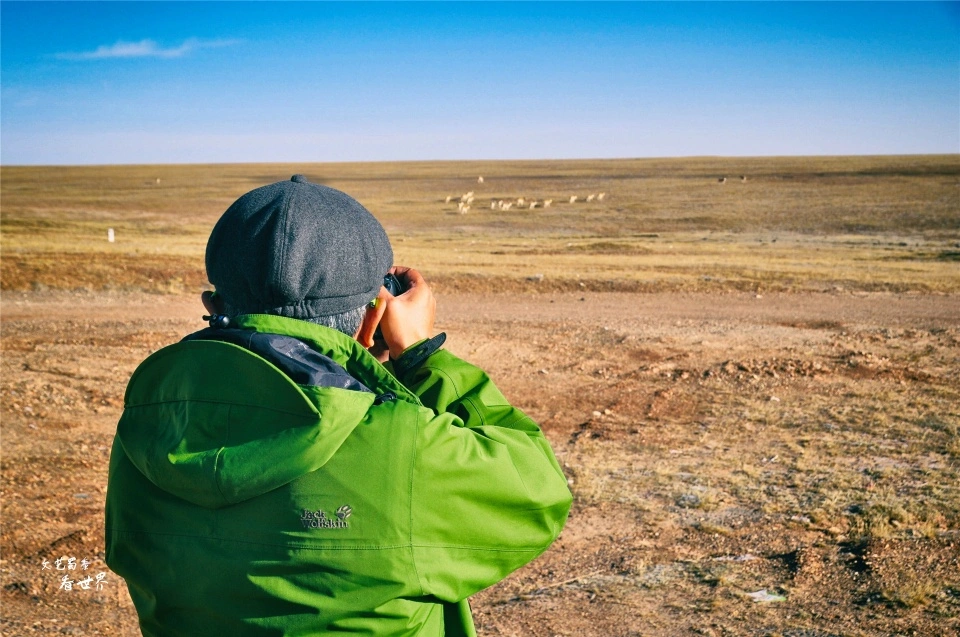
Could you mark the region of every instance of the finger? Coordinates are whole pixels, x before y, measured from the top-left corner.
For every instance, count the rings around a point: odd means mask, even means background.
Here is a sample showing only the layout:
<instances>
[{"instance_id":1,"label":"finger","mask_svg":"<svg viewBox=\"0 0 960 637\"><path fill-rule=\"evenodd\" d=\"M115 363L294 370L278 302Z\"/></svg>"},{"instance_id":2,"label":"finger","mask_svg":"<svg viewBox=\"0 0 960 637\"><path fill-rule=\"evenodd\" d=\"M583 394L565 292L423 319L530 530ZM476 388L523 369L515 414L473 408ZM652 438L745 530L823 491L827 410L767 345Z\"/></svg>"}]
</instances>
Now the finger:
<instances>
[{"instance_id":1,"label":"finger","mask_svg":"<svg viewBox=\"0 0 960 637\"><path fill-rule=\"evenodd\" d=\"M388 304L393 297L385 287L381 286L381 290L378 294L377 298L366 307L365 314L356 338L364 348L371 348L374 344L374 337L377 327L380 323L386 311Z\"/></svg>"},{"instance_id":2,"label":"finger","mask_svg":"<svg viewBox=\"0 0 960 637\"><path fill-rule=\"evenodd\" d=\"M404 285L408 290L420 286L427 286L425 279L416 269L404 266L394 266L390 268L389 272L395 275Z\"/></svg>"}]
</instances>

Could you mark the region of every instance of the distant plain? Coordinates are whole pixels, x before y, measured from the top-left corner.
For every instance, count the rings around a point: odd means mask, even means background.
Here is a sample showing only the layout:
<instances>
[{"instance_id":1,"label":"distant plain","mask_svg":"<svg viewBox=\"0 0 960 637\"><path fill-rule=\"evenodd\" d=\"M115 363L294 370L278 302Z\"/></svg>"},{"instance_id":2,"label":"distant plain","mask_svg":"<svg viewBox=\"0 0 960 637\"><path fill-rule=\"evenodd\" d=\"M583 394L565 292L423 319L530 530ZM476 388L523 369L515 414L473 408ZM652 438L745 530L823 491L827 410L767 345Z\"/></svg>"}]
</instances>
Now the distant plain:
<instances>
[{"instance_id":1,"label":"distant plain","mask_svg":"<svg viewBox=\"0 0 960 637\"><path fill-rule=\"evenodd\" d=\"M137 166L133 167L3 167L3 289L59 288L171 290L203 283L203 247L210 228L224 209L246 190L302 172L312 180L349 192L378 216L396 242L397 262L414 261L442 282L470 289L528 289L532 280L552 289L685 290L763 289L816 290L837 287L865 290L956 292L960 283L954 273L959 260L958 156L895 157L625 160L588 161L390 163L386 164ZM541 202L536 209L491 210L489 203L522 199ZM470 192L474 199L467 214L458 214L457 201ZM116 243L106 243L107 227L115 228ZM605 192L603 201L585 199Z\"/></svg>"}]
</instances>

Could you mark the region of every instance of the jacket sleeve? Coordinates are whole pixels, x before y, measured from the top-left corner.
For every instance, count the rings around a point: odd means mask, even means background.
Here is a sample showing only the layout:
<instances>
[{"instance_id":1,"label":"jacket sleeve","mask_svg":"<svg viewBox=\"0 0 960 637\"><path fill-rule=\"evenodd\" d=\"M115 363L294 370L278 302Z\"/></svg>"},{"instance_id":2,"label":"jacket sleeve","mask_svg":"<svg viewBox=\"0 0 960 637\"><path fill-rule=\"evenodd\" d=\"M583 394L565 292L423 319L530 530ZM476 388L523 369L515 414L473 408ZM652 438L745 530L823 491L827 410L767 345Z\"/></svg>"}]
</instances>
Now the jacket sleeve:
<instances>
[{"instance_id":1,"label":"jacket sleeve","mask_svg":"<svg viewBox=\"0 0 960 637\"><path fill-rule=\"evenodd\" d=\"M483 371L442 350L431 355L419 368L410 371L402 380L423 402L419 420L411 492L413 558L424 594L455 602L495 583L543 552L557 538L566 520L572 499L565 477L541 429L522 411L511 405Z\"/></svg>"}]
</instances>

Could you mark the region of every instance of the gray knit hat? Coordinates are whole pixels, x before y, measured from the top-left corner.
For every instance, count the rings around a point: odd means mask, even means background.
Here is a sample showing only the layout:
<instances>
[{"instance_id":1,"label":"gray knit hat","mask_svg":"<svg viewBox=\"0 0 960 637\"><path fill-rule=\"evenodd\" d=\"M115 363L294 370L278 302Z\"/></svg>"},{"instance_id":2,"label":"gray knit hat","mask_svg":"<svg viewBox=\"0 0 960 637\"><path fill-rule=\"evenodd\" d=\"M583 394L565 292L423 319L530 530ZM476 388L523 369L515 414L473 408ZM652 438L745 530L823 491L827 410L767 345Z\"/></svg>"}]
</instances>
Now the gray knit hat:
<instances>
[{"instance_id":1,"label":"gray knit hat","mask_svg":"<svg viewBox=\"0 0 960 637\"><path fill-rule=\"evenodd\" d=\"M265 313L302 319L337 314L363 306L377 296L386 273L393 263L392 249L383 227L359 202L337 190L308 182L303 175L294 175L291 179L255 189L239 198L221 217L211 233L206 250L206 267L208 278L229 306L239 311Z\"/></svg>"}]
</instances>

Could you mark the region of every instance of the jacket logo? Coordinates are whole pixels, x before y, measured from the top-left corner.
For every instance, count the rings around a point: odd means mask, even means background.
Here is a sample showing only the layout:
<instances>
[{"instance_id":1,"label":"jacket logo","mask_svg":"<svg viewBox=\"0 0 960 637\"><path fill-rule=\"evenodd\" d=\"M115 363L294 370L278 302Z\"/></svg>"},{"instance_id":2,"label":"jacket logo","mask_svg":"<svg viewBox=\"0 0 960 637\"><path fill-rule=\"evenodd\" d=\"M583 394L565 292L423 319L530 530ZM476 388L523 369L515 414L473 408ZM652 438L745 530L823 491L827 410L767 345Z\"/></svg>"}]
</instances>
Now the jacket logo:
<instances>
[{"instance_id":1,"label":"jacket logo","mask_svg":"<svg viewBox=\"0 0 960 637\"><path fill-rule=\"evenodd\" d=\"M336 510L335 517L328 517L326 513L322 510L310 511L304 508L300 520L304 528L348 529L349 527L347 520L352 514L352 508L348 505L343 505Z\"/></svg>"}]
</instances>

